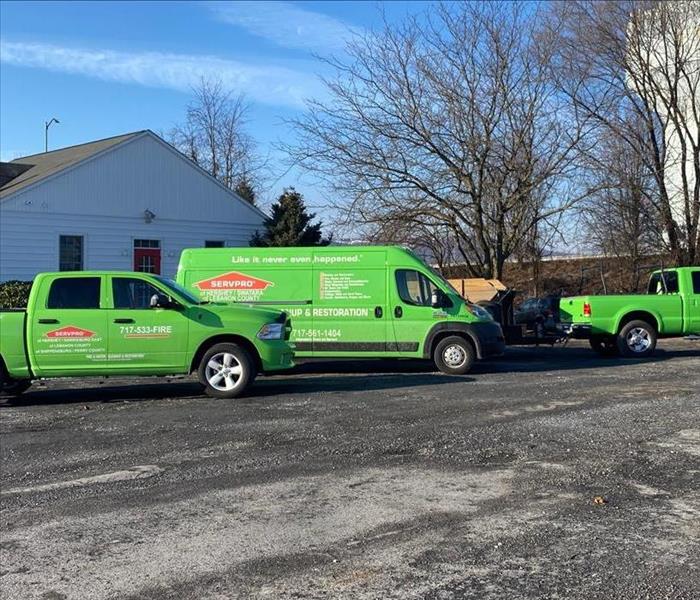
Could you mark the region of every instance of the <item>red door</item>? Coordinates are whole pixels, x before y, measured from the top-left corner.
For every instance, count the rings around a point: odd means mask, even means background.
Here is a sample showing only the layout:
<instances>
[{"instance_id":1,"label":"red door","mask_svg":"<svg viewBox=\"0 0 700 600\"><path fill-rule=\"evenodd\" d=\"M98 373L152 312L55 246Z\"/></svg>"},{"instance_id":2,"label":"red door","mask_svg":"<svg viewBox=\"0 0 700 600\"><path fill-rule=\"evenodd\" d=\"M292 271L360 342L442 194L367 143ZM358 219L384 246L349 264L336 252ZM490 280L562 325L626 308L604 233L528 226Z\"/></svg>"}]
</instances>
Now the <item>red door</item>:
<instances>
[{"instance_id":1,"label":"red door","mask_svg":"<svg viewBox=\"0 0 700 600\"><path fill-rule=\"evenodd\" d=\"M161 272L161 252L159 240L135 240L134 247L134 271L150 273L159 275Z\"/></svg>"}]
</instances>

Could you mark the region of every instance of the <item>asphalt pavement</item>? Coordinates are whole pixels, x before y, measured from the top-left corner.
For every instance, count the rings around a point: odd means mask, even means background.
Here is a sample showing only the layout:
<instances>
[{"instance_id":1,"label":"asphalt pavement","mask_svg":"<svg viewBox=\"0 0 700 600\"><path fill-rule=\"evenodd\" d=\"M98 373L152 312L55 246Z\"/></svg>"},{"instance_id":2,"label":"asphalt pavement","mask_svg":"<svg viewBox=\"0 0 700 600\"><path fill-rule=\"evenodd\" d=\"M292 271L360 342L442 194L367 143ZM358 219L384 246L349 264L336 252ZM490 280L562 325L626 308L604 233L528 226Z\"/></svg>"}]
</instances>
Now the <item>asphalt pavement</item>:
<instances>
[{"instance_id":1,"label":"asphalt pavement","mask_svg":"<svg viewBox=\"0 0 700 600\"><path fill-rule=\"evenodd\" d=\"M504 358L479 364L467 377L451 377L432 372L425 363L408 361L303 364L292 374L259 379L246 397L232 402L205 398L191 381L162 379L57 381L34 387L15 404L0 403L0 596L3 600L120 598L175 599L282 598L423 599L691 599L700 597L700 341L662 341L656 358L641 361L599 358L580 343L563 348L511 349Z\"/></svg>"}]
</instances>

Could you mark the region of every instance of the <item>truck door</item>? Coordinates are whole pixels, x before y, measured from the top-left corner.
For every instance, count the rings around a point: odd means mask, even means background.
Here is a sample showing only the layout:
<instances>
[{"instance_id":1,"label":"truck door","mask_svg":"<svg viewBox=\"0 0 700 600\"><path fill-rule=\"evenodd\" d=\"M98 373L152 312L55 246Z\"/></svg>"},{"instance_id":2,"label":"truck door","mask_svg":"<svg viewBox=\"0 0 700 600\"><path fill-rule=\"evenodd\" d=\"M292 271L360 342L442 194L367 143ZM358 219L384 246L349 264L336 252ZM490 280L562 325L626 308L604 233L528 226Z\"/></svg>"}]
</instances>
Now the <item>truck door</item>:
<instances>
[{"instance_id":1,"label":"truck door","mask_svg":"<svg viewBox=\"0 0 700 600\"><path fill-rule=\"evenodd\" d=\"M393 282L391 294L391 315L396 343L396 348L399 354L411 355L415 356L433 324L445 316L444 311L432 307L431 302L432 293L437 287L426 275L418 271L410 269L395 269L393 273Z\"/></svg>"},{"instance_id":2,"label":"truck door","mask_svg":"<svg viewBox=\"0 0 700 600\"><path fill-rule=\"evenodd\" d=\"M691 271L691 287L690 292L687 297L686 308L686 315L688 326L685 328L686 332L700 335L700 269Z\"/></svg>"},{"instance_id":3,"label":"truck door","mask_svg":"<svg viewBox=\"0 0 700 600\"><path fill-rule=\"evenodd\" d=\"M186 309L150 308L151 297L156 294L167 295L164 291L156 287L149 281L136 277L116 277L111 277L112 307L108 312L109 342L109 359L110 369L133 372L146 371L154 373L161 372L184 372L186 365L189 323Z\"/></svg>"},{"instance_id":4,"label":"truck door","mask_svg":"<svg viewBox=\"0 0 700 600\"><path fill-rule=\"evenodd\" d=\"M49 289L40 290L41 297L46 297L45 302L38 302L30 316L30 326L28 334L33 361L37 375L44 376L58 376L74 374L101 374L105 369L108 339L107 320L107 311L102 308L102 290L105 278L98 276L74 276L66 275L45 282Z\"/></svg>"}]
</instances>

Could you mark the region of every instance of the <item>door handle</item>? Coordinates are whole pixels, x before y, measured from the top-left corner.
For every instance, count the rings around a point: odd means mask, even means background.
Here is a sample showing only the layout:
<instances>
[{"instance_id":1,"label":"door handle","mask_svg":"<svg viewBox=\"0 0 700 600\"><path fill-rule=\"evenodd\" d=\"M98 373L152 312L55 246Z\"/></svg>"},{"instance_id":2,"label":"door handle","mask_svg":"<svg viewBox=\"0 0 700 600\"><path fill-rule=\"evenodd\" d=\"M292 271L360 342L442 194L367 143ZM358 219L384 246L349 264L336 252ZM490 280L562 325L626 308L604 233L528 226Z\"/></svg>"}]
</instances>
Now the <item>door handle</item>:
<instances>
[{"instance_id":1,"label":"door handle","mask_svg":"<svg viewBox=\"0 0 700 600\"><path fill-rule=\"evenodd\" d=\"M381 306L377 306L374 310L374 314L376 318L382 318L383 314L383 310Z\"/></svg>"},{"instance_id":2,"label":"door handle","mask_svg":"<svg viewBox=\"0 0 700 600\"><path fill-rule=\"evenodd\" d=\"M43 319L38 319L38 323L41 324L57 324L60 322L56 319L45 318Z\"/></svg>"},{"instance_id":3,"label":"door handle","mask_svg":"<svg viewBox=\"0 0 700 600\"><path fill-rule=\"evenodd\" d=\"M118 319L114 319L114 323L118 323L122 324L133 323L135 322L134 319L128 318L116 318Z\"/></svg>"},{"instance_id":4,"label":"door handle","mask_svg":"<svg viewBox=\"0 0 700 600\"><path fill-rule=\"evenodd\" d=\"M403 314L402 308L400 306L396 306L394 310L394 316L397 318L401 318Z\"/></svg>"}]
</instances>

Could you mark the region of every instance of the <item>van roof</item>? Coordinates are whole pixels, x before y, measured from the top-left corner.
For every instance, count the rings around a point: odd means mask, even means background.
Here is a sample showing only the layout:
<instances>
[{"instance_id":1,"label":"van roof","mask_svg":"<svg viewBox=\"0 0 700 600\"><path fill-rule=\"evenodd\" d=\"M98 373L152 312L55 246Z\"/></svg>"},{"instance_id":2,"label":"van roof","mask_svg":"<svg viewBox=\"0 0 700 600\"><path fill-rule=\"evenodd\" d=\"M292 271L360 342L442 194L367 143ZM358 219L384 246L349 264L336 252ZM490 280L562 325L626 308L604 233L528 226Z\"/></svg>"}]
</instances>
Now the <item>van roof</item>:
<instances>
[{"instance_id":1,"label":"van roof","mask_svg":"<svg viewBox=\"0 0 700 600\"><path fill-rule=\"evenodd\" d=\"M201 266L202 259L206 257L216 262L217 258L226 258L226 264L230 264L230 256L259 256L263 257L286 256L310 256L314 254L340 254L377 253L384 252L388 257L408 258L412 261L420 260L410 249L400 246L370 246L350 245L348 246L323 246L301 247L235 247L213 248L198 248L184 249L181 254L180 261L180 269L191 266L191 261L197 261L197 266Z\"/></svg>"}]
</instances>

